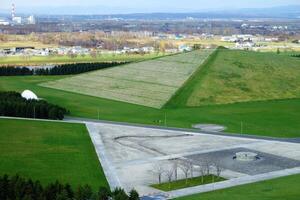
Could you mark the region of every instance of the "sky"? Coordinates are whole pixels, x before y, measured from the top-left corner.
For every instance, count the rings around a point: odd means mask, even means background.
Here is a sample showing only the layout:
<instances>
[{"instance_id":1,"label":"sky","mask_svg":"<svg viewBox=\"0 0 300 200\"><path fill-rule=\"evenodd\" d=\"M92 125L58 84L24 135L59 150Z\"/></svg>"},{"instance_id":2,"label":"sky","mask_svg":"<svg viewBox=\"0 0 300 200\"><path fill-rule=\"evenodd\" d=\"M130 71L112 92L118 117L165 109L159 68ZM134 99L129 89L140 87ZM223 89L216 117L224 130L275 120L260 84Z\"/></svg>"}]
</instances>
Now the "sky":
<instances>
[{"instance_id":1,"label":"sky","mask_svg":"<svg viewBox=\"0 0 300 200\"><path fill-rule=\"evenodd\" d=\"M223 10L245 8L260 8L281 6L292 5L300 5L300 0L0 0L0 10L9 10L12 3L15 3L17 8L18 9L23 11L27 9L32 10L39 8L45 8L49 9L57 7L67 7L70 9L77 7L81 7L83 10L89 8L93 8L98 10L99 14L112 13L121 13L144 12L192 12L212 10Z\"/></svg>"}]
</instances>

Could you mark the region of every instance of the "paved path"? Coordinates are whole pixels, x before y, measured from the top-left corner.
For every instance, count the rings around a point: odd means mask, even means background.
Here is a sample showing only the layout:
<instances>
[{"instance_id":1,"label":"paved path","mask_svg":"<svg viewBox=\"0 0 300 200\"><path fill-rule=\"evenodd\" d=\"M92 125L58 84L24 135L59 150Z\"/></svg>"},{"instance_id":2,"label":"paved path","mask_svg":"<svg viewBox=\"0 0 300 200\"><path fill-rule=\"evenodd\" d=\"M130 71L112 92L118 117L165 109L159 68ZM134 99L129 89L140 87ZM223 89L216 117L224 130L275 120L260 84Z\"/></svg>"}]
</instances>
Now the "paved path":
<instances>
[{"instance_id":1,"label":"paved path","mask_svg":"<svg viewBox=\"0 0 300 200\"><path fill-rule=\"evenodd\" d=\"M291 175L298 174L300 173L300 167L297 168L289 169L262 174L253 176L248 176L232 179L225 181L212 184L210 184L199 186L168 192L168 197L169 199L181 197L190 195L195 194L197 194L211 191L223 189L240 185L243 185L251 183L273 179Z\"/></svg>"},{"instance_id":2,"label":"paved path","mask_svg":"<svg viewBox=\"0 0 300 200\"><path fill-rule=\"evenodd\" d=\"M90 136L95 148L95 150L104 172L107 180L111 189L113 190L118 187L119 187L123 188L121 183L118 177L115 169L114 166L107 157L106 151L101 136L101 134L99 134L98 129L95 127L94 123L86 123L86 126L88 130Z\"/></svg>"},{"instance_id":3,"label":"paved path","mask_svg":"<svg viewBox=\"0 0 300 200\"><path fill-rule=\"evenodd\" d=\"M98 120L83 118L67 117L63 120L65 121L76 122L83 122L81 123L89 122L100 123L118 125L132 126L137 127L148 128L164 130L177 131L181 131L193 133L197 133L222 136L227 136L241 138L257 139L261 140L276 141L285 142L300 143L300 138L280 138L264 136L251 135L245 134L231 133L219 132L205 131L193 129L181 128L171 127L167 127L151 125L147 125L131 123L121 122L108 121L104 120Z\"/></svg>"},{"instance_id":4,"label":"paved path","mask_svg":"<svg viewBox=\"0 0 300 200\"><path fill-rule=\"evenodd\" d=\"M167 127L151 125L147 125L131 123L121 122L108 121L104 120L98 120L85 118L67 117L62 121L57 120L37 119L30 118L10 117L0 116L0 119L10 119L31 120L36 120L40 121L57 122L80 123L84 123L84 124L89 122L96 123L100 123L118 125L122 125L138 127L157 129L163 130L180 131L195 133L207 134L211 135L226 136L241 138L258 139L263 140L274 141L287 142L296 143L300 143L300 137L298 138L281 138L262 136L243 134L234 133L216 132L212 132L193 129L179 128L171 127Z\"/></svg>"}]
</instances>

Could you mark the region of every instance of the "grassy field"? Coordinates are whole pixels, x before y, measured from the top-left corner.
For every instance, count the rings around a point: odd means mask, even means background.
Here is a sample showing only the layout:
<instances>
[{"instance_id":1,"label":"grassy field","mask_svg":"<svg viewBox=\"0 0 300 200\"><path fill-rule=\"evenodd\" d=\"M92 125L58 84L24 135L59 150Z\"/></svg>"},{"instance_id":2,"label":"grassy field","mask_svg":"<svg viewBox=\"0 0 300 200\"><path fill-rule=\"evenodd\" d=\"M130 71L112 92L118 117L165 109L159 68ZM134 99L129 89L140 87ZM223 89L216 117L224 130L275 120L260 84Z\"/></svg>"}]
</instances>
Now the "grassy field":
<instances>
[{"instance_id":1,"label":"grassy field","mask_svg":"<svg viewBox=\"0 0 300 200\"><path fill-rule=\"evenodd\" d=\"M97 157L93 146L88 134L85 126L80 124L71 124L55 122L48 122L4 119L0 119L0 169L0 173L12 175L18 174L32 179L39 180L44 184L58 180L64 183L69 183L76 187L80 184L90 184L95 190L100 186L109 187Z\"/></svg>"},{"instance_id":2,"label":"grassy field","mask_svg":"<svg viewBox=\"0 0 300 200\"><path fill-rule=\"evenodd\" d=\"M214 50L200 50L187 53L163 57L143 62L133 63L109 69L101 70L51 82L43 83L42 86L93 96L116 100L152 107L157 108L161 108L206 59Z\"/></svg>"},{"instance_id":3,"label":"grassy field","mask_svg":"<svg viewBox=\"0 0 300 200\"><path fill-rule=\"evenodd\" d=\"M68 56L33 56L28 58L26 57L16 56L4 57L0 57L0 66L5 66L9 65L13 66L18 65L24 66L29 65L35 65L56 64L72 63L89 62L108 62L113 60L114 61L138 61L150 59L160 56L164 55L162 54L157 54L157 53L141 55L140 54L128 55L117 55L105 53L100 56L93 58L92 57L88 55L84 56L78 56L74 58L72 58Z\"/></svg>"},{"instance_id":4,"label":"grassy field","mask_svg":"<svg viewBox=\"0 0 300 200\"><path fill-rule=\"evenodd\" d=\"M300 195L299 185L300 181L300 175L291 176L272 180L252 184L241 186L239 186L227 189L215 191L207 193L193 195L176 199L177 200L236 200L298 200Z\"/></svg>"},{"instance_id":5,"label":"grassy field","mask_svg":"<svg viewBox=\"0 0 300 200\"><path fill-rule=\"evenodd\" d=\"M284 100L269 101L242 103L223 105L216 105L196 107L169 108L157 109L109 100L68 92L47 88L39 86L39 83L58 80L69 76L28 76L26 77L0 77L0 90L12 90L21 92L26 89L30 89L36 93L39 97L43 98L52 103L56 103L69 109L72 116L92 118L97 119L99 110L101 119L108 120L146 124L161 125L156 121L160 120L164 121L165 113L167 116L167 126L190 128L192 124L199 123L211 123L225 125L229 129L226 131L239 133L241 124L243 121L243 133L259 135L263 135L279 137L300 137L300 112L295 112L300 109L300 99Z\"/></svg>"},{"instance_id":6,"label":"grassy field","mask_svg":"<svg viewBox=\"0 0 300 200\"><path fill-rule=\"evenodd\" d=\"M224 49L219 49L212 59L199 71L193 77L181 90L169 104L169 106L195 106L221 104L226 104L240 102L261 101L266 100L283 99L300 98L300 59L287 56L279 55L272 53L261 53L241 51L236 51Z\"/></svg>"},{"instance_id":7,"label":"grassy field","mask_svg":"<svg viewBox=\"0 0 300 200\"><path fill-rule=\"evenodd\" d=\"M181 189L191 187L207 184L223 181L226 179L212 175L208 175L210 176L204 176L203 179L203 183L202 181L202 177L189 178L187 182L186 182L185 178L184 180L171 181L173 182L167 183L155 184L151 186L153 187L160 190L165 191L169 191Z\"/></svg>"},{"instance_id":8,"label":"grassy field","mask_svg":"<svg viewBox=\"0 0 300 200\"><path fill-rule=\"evenodd\" d=\"M27 47L31 46L29 47L42 48L48 48L57 47L56 45L46 44L40 43L42 42L29 41L23 40L25 41L17 41L1 42L0 44L0 48L8 48L23 47ZM17 35L16 37L18 37Z\"/></svg>"}]
</instances>

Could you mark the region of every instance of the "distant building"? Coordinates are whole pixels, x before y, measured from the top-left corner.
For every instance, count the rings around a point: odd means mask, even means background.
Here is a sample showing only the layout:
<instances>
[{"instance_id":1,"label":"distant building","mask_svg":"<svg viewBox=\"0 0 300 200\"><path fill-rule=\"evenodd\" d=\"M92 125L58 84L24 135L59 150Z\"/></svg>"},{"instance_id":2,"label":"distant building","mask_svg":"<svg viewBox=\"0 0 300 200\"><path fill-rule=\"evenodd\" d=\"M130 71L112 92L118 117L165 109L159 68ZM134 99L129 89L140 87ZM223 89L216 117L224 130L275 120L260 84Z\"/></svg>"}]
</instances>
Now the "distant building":
<instances>
[{"instance_id":1,"label":"distant building","mask_svg":"<svg viewBox=\"0 0 300 200\"><path fill-rule=\"evenodd\" d=\"M3 19L0 19L0 25L2 25L6 26L10 24L9 22Z\"/></svg>"},{"instance_id":2,"label":"distant building","mask_svg":"<svg viewBox=\"0 0 300 200\"><path fill-rule=\"evenodd\" d=\"M179 51L182 52L186 51L190 51L193 49L189 46L185 45L180 45L178 48Z\"/></svg>"},{"instance_id":3,"label":"distant building","mask_svg":"<svg viewBox=\"0 0 300 200\"><path fill-rule=\"evenodd\" d=\"M14 24L22 24L22 17L14 17L12 20Z\"/></svg>"},{"instance_id":4,"label":"distant building","mask_svg":"<svg viewBox=\"0 0 300 200\"><path fill-rule=\"evenodd\" d=\"M237 42L235 46L237 49L250 49L254 47L255 45L255 43L251 42Z\"/></svg>"},{"instance_id":5,"label":"distant building","mask_svg":"<svg viewBox=\"0 0 300 200\"><path fill-rule=\"evenodd\" d=\"M35 24L36 22L35 17L32 15L28 17L27 20L27 24Z\"/></svg>"}]
</instances>

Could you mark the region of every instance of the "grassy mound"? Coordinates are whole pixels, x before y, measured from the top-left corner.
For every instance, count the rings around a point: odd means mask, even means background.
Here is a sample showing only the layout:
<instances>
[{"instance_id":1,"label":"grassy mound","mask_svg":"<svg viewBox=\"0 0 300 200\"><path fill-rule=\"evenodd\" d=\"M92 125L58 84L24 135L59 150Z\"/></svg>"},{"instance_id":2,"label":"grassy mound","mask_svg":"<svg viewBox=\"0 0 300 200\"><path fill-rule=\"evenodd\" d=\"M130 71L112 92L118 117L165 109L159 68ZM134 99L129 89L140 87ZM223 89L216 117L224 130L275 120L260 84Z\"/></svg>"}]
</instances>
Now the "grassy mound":
<instances>
[{"instance_id":1,"label":"grassy mound","mask_svg":"<svg viewBox=\"0 0 300 200\"><path fill-rule=\"evenodd\" d=\"M211 56L210 60L206 62L202 69L198 71L167 105L169 107L188 106L193 107L198 106L218 104L227 104L239 102L259 101L279 99L300 98L300 60L286 55L279 55L272 53L262 53L223 49L218 49L215 55Z\"/></svg>"}]
</instances>

